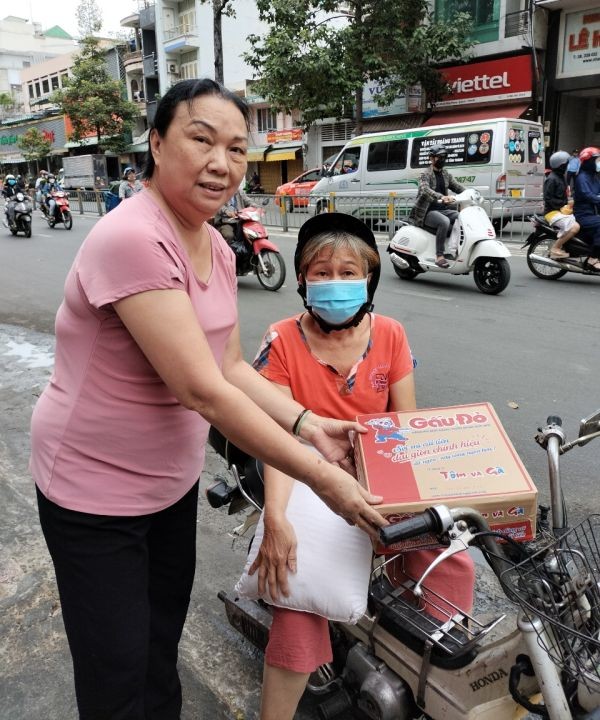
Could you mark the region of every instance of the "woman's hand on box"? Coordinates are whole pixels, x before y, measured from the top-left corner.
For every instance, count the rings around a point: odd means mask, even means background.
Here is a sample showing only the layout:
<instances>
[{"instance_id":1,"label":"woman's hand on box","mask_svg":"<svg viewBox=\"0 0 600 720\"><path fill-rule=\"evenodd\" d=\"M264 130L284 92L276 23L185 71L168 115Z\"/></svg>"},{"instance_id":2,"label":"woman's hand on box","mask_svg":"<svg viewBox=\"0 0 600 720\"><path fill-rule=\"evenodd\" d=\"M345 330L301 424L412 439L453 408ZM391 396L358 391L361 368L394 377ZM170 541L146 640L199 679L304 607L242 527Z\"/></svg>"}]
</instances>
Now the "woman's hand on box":
<instances>
[{"instance_id":1,"label":"woman's hand on box","mask_svg":"<svg viewBox=\"0 0 600 720\"><path fill-rule=\"evenodd\" d=\"M366 433L368 429L356 422L322 417L310 412L302 428L301 437L312 445L330 462L335 463L354 476L356 475L352 443L353 433Z\"/></svg>"}]
</instances>

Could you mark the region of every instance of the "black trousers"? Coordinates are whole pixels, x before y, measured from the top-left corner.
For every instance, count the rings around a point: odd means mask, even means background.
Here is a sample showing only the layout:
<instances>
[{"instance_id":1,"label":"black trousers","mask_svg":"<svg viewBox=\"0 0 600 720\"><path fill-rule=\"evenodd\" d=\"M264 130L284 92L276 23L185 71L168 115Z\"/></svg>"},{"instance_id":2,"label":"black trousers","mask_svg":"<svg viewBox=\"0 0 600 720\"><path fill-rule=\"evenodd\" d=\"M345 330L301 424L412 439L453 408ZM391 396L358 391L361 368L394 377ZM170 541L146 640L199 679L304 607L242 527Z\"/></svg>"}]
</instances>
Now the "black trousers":
<instances>
[{"instance_id":1,"label":"black trousers","mask_svg":"<svg viewBox=\"0 0 600 720\"><path fill-rule=\"evenodd\" d=\"M52 503L37 491L40 522L55 569L66 632L73 660L76 696L81 720L179 720L182 706L181 687L177 669L178 645L187 613L195 568L196 528L198 487L198 482L179 502L161 512L140 516L104 516L71 511Z\"/></svg>"}]
</instances>

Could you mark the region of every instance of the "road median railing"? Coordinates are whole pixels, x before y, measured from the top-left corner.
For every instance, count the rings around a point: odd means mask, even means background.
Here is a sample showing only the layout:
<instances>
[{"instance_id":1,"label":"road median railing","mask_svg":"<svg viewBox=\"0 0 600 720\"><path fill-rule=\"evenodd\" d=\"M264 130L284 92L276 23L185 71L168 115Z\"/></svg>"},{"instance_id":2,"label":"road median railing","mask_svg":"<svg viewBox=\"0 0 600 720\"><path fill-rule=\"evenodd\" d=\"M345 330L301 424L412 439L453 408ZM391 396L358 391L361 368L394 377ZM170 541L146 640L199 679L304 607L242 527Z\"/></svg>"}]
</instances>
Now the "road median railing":
<instances>
[{"instance_id":1,"label":"road median railing","mask_svg":"<svg viewBox=\"0 0 600 720\"><path fill-rule=\"evenodd\" d=\"M252 194L247 196L250 203L262 209L264 224L273 228L279 228L286 232L296 230L313 214L323 212L344 212L360 218L375 231L384 233L391 239L402 222L406 221L414 202L414 198L406 198L393 193L386 195L345 195L338 192L316 196L312 195L294 199L290 196L278 196L263 194ZM498 237L503 240L518 242L529 230L529 217L534 213L542 213L543 203L542 197L493 197L483 197L482 205L492 220ZM82 214L91 213L101 216L107 212L106 204L108 191L84 190L69 190L73 210ZM305 201L309 204L299 205Z\"/></svg>"}]
</instances>

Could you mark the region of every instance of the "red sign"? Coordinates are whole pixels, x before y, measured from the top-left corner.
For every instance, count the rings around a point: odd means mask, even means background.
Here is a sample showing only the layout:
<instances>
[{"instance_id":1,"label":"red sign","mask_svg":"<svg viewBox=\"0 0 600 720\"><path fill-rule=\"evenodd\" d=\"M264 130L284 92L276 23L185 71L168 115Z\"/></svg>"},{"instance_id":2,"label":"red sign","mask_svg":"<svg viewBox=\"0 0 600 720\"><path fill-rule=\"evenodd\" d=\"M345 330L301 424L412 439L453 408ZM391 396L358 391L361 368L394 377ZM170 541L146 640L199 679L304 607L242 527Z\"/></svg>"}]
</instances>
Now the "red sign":
<instances>
[{"instance_id":1,"label":"red sign","mask_svg":"<svg viewBox=\"0 0 600 720\"><path fill-rule=\"evenodd\" d=\"M471 104L478 104L492 102L505 102L521 99L529 99L532 94L532 82L531 59L530 55L520 55L514 57L466 64L443 69L442 74L454 92L435 104L437 108Z\"/></svg>"},{"instance_id":2,"label":"red sign","mask_svg":"<svg viewBox=\"0 0 600 720\"><path fill-rule=\"evenodd\" d=\"M288 129L271 131L267 133L267 143L271 144L279 142L301 141L303 136L302 128L292 128Z\"/></svg>"},{"instance_id":3,"label":"red sign","mask_svg":"<svg viewBox=\"0 0 600 720\"><path fill-rule=\"evenodd\" d=\"M53 143L55 142L55 132L52 130L42 130L42 135L44 139Z\"/></svg>"}]
</instances>

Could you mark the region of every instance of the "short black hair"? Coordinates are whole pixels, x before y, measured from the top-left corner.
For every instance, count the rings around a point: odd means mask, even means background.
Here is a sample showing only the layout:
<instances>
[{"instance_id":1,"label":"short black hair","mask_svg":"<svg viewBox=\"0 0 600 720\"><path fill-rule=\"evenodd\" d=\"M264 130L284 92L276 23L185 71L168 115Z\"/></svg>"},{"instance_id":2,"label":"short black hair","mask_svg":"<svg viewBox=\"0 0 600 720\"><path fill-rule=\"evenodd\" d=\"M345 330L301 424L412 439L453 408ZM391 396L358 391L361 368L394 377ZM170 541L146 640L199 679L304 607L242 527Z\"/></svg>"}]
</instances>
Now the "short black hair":
<instances>
[{"instance_id":1,"label":"short black hair","mask_svg":"<svg viewBox=\"0 0 600 720\"><path fill-rule=\"evenodd\" d=\"M233 103L241 113L249 131L250 128L250 108L244 99L229 90L219 83L209 78L202 79L191 79L180 81L171 87L158 103L155 116L151 128L156 130L161 137L165 135L174 117L176 110L180 103L187 102L190 108L195 98L207 95L214 95ZM151 178L154 172L155 163L149 146L146 156L143 175L145 179Z\"/></svg>"}]
</instances>

